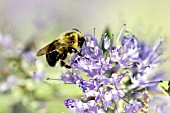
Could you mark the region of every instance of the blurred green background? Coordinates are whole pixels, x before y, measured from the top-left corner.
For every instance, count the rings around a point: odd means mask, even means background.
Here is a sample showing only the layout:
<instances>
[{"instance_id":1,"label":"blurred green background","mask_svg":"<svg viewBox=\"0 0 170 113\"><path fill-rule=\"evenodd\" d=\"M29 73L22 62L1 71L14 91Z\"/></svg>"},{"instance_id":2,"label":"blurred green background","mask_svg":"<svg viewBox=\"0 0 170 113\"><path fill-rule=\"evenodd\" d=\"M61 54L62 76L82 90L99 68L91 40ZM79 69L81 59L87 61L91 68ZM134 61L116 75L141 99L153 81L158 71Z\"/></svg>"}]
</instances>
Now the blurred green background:
<instances>
[{"instance_id":1,"label":"blurred green background","mask_svg":"<svg viewBox=\"0 0 170 113\"><path fill-rule=\"evenodd\" d=\"M24 56L26 52L31 52L32 57L35 58L35 54L39 49L57 38L59 34L73 28L76 28L85 33L93 33L93 28L96 28L96 34L99 39L106 27L110 29L111 33L113 33L117 36L123 24L127 24L127 29L138 37L149 42L153 45L153 36L158 36L157 40L161 35L164 39L164 43L165 53L168 54L170 35L170 0L164 0L163 1L157 0L106 0L95 1L89 0L24 0L0 0L0 25L1 43L5 43L14 44L11 48L4 48L0 49L0 67L1 74L0 80L1 84L6 82L5 80L12 75L16 76L17 80L7 91L0 93L0 113L63 113L61 112L68 113L68 112L63 103L67 98L78 98L82 96L81 92L77 87L55 81L47 81L46 77L59 78L62 73L66 70L58 66L51 68L46 64L45 57L40 57L36 58L36 61L27 61ZM42 76L40 81L35 80L33 76L37 72L38 77ZM167 72L169 67L168 62L165 62L164 67ZM13 41L8 41L4 41L6 37ZM13 51L4 52L10 49ZM20 53L16 53L19 49ZM168 55L164 55L166 59ZM43 71L46 74L43 76Z\"/></svg>"}]
</instances>

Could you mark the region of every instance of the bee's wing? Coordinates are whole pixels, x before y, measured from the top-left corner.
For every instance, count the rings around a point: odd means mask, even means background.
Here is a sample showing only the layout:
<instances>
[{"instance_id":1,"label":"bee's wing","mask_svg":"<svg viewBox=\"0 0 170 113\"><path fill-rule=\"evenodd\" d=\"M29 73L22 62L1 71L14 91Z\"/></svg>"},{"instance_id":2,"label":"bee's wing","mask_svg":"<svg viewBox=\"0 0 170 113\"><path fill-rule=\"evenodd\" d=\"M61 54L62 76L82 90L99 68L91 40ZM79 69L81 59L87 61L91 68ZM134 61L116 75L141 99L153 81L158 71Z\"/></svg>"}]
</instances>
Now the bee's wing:
<instances>
[{"instance_id":1,"label":"bee's wing","mask_svg":"<svg viewBox=\"0 0 170 113\"><path fill-rule=\"evenodd\" d=\"M61 43L58 41L53 41L52 43L47 45L41 49L37 52L36 56L40 56L50 53L54 53L52 52L57 51L63 48L64 47L66 47L71 44L67 44Z\"/></svg>"},{"instance_id":2,"label":"bee's wing","mask_svg":"<svg viewBox=\"0 0 170 113\"><path fill-rule=\"evenodd\" d=\"M41 56L47 53L48 53L49 44L47 45L41 49L37 52L36 56Z\"/></svg>"}]
</instances>

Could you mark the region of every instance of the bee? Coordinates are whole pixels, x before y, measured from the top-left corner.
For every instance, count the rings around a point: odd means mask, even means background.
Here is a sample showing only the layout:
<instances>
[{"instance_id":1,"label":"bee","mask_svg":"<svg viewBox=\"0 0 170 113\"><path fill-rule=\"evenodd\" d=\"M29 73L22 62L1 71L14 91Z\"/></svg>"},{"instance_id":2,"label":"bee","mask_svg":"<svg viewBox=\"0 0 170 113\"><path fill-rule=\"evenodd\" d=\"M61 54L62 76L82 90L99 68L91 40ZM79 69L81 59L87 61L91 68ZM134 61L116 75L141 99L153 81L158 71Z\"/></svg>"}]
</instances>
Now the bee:
<instances>
[{"instance_id":1,"label":"bee","mask_svg":"<svg viewBox=\"0 0 170 113\"><path fill-rule=\"evenodd\" d=\"M64 61L67 57L69 52L70 54L73 53L78 53L78 55L82 56L80 52L77 51L79 50L77 49L82 48L82 47L85 42L85 38L83 34L78 30L76 29L74 29L70 31L64 33L59 36L59 39L55 40L41 49L37 52L36 56L39 56L46 55L46 60L48 64L52 67L54 67L59 60L61 65L63 68L63 66L67 68L71 68L72 67L64 62Z\"/></svg>"}]
</instances>

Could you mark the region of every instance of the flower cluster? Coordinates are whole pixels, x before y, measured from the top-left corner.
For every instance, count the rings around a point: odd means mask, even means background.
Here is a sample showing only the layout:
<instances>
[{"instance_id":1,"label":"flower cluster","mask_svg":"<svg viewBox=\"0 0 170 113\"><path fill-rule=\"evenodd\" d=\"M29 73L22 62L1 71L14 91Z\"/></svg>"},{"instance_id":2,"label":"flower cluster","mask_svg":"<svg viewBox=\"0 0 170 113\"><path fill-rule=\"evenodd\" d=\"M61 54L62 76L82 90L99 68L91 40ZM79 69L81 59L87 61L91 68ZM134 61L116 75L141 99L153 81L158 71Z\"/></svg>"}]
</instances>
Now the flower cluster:
<instances>
[{"instance_id":1,"label":"flower cluster","mask_svg":"<svg viewBox=\"0 0 170 113\"><path fill-rule=\"evenodd\" d=\"M86 43L82 49L81 53L84 57L75 54L70 65L71 65L73 70L72 72L68 71L61 76L61 80L65 83L75 84L81 89L84 95L82 99L74 99L68 98L70 99L65 100L65 105L67 109L72 110L78 113L103 113L111 111L117 112L136 113L143 107L143 102L138 100L142 99L142 91L144 91L144 88L151 85L155 85L161 81L159 80L150 79L151 81L147 78L151 78L151 74L153 74L155 67L159 66L161 63L160 55L157 51L161 44L163 40L159 40L152 48L148 45L141 41L138 41L135 36L131 34L126 35L123 27L114 45L113 37L109 38L106 34L101 37L100 43L98 43L96 36L92 34L85 34L86 39ZM142 89L141 92L137 91L138 89Z\"/></svg>"},{"instance_id":2,"label":"flower cluster","mask_svg":"<svg viewBox=\"0 0 170 113\"><path fill-rule=\"evenodd\" d=\"M15 112L15 110L14 106L20 106L16 109L20 108L25 109L23 112L29 112L33 111L38 112L46 107L41 105L42 103L44 104L45 102L41 100L48 98L51 95L43 93L46 95L42 98L40 99L38 98L42 95L34 93L38 91L37 89L41 89L45 86L46 86L46 90L52 89L51 86L46 85L42 82L44 77L45 73L40 71L36 68L35 61L35 54L34 47L31 46L34 44L22 44L21 42L10 35L5 35L0 33L0 57L1 61L0 66L0 98L3 103L0 103L1 108L0 111L2 113L6 113ZM32 40L33 43L36 40ZM10 100L11 101L6 101L6 100ZM18 103L23 103L21 104Z\"/></svg>"},{"instance_id":3,"label":"flower cluster","mask_svg":"<svg viewBox=\"0 0 170 113\"><path fill-rule=\"evenodd\" d=\"M148 45L143 42L138 41L135 36L129 33L128 35L124 35L123 31L123 27L116 41L116 45L111 45L111 41L113 41L113 36L112 39L106 36L108 35L102 35L101 39L99 44L95 36L96 35L88 34L85 35L86 39L86 43L82 49L80 53L84 55L83 57L76 54L73 59L71 63L72 68L73 72L68 71L61 76L61 80L66 83L75 84L79 86L82 91L84 95L83 99L67 99L64 104L69 110L73 110L78 113L104 113L109 111L113 111L131 113L137 113L143 106L142 101L137 101L141 99L142 91L137 93L136 89L142 89L146 87L151 85L155 85L161 81L159 80L149 81L150 74L154 72L155 66L159 66L161 63L160 55L157 51L161 44L163 40L159 40L152 48ZM121 99L123 102L122 107L123 111L118 107ZM136 93L138 94L140 98L136 97ZM82 76L82 73L85 74L85 76ZM121 40L121 43L118 42Z\"/></svg>"}]
</instances>

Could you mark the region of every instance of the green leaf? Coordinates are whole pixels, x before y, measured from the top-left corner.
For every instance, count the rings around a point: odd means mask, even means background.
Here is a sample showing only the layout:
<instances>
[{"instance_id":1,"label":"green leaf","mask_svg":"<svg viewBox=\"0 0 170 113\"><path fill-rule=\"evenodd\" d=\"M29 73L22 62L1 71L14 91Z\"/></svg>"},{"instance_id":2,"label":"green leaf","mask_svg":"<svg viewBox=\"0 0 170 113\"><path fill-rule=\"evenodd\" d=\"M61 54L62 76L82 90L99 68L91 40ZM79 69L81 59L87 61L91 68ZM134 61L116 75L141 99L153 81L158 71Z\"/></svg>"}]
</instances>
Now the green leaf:
<instances>
[{"instance_id":1,"label":"green leaf","mask_svg":"<svg viewBox=\"0 0 170 113\"><path fill-rule=\"evenodd\" d=\"M170 96L170 81L164 81L158 84L158 88L162 90L162 92L168 96Z\"/></svg>"},{"instance_id":2,"label":"green leaf","mask_svg":"<svg viewBox=\"0 0 170 113\"><path fill-rule=\"evenodd\" d=\"M113 40L110 34L110 29L107 27L106 27L103 33L104 36L110 39L110 45L112 45L112 40ZM104 39L103 38L101 39L102 43L101 48L103 51L104 57L105 55L107 50L104 48Z\"/></svg>"},{"instance_id":3,"label":"green leaf","mask_svg":"<svg viewBox=\"0 0 170 113\"><path fill-rule=\"evenodd\" d=\"M105 35L111 39L111 35L109 27L106 27L104 31L104 34L107 34Z\"/></svg>"}]
</instances>

